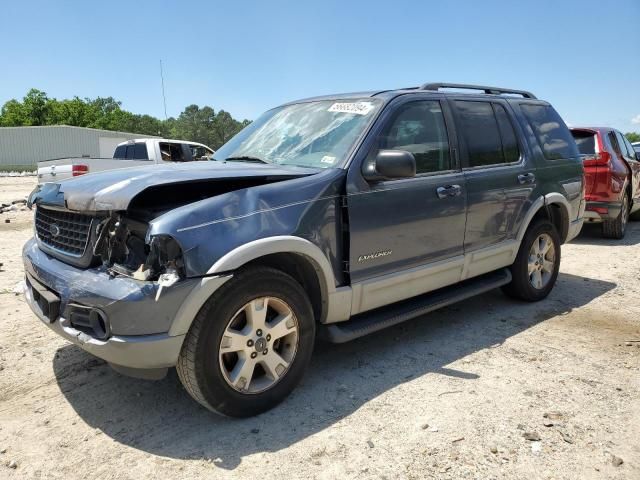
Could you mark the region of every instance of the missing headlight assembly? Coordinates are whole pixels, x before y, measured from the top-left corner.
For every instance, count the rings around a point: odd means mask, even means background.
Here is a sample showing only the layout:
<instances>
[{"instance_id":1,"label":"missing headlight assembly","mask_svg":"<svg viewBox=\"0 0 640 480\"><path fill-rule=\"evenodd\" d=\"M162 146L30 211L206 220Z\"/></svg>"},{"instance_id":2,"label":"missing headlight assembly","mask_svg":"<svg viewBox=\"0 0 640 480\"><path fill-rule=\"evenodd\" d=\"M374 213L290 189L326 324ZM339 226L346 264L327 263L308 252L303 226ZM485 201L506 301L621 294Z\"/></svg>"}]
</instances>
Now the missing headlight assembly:
<instances>
[{"instance_id":1,"label":"missing headlight assembly","mask_svg":"<svg viewBox=\"0 0 640 480\"><path fill-rule=\"evenodd\" d=\"M112 275L122 275L139 280L158 280L163 276L164 284L168 283L167 278L175 279L172 284L184 276L184 266L181 249L177 242L172 237L165 235L154 235L147 243L146 238L148 227L147 223L126 216L120 213L115 213L100 222L97 227L97 238L94 248L94 255L99 257Z\"/></svg>"}]
</instances>

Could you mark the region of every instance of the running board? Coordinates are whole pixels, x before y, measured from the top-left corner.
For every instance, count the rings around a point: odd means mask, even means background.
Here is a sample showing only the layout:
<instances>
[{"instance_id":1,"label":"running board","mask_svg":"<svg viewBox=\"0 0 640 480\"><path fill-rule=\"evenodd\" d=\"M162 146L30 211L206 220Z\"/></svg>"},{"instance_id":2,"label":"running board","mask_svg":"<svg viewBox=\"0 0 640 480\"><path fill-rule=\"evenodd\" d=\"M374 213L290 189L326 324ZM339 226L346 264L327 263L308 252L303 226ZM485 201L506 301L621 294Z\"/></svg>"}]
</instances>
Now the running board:
<instances>
[{"instance_id":1,"label":"running board","mask_svg":"<svg viewBox=\"0 0 640 480\"><path fill-rule=\"evenodd\" d=\"M319 326L318 337L332 343L343 343L403 322L460 301L494 289L510 283L512 278L510 271L505 268L446 287L434 291L429 293L354 316L349 321Z\"/></svg>"}]
</instances>

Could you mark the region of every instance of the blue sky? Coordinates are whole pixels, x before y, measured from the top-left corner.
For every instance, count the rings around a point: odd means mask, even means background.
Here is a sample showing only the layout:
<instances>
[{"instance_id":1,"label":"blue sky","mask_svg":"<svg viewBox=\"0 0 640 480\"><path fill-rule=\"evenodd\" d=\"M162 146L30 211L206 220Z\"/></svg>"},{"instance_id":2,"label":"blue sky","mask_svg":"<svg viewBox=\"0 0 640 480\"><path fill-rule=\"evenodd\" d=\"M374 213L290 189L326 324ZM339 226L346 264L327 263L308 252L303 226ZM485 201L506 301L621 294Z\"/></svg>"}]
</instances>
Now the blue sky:
<instances>
[{"instance_id":1,"label":"blue sky","mask_svg":"<svg viewBox=\"0 0 640 480\"><path fill-rule=\"evenodd\" d=\"M531 2L499 0L465 1L282 1L115 1L111 2L4 0L2 6L2 25L0 29L0 104L11 98L20 98L33 86L56 98L110 96L120 99L127 110L163 117L158 60L164 63L168 115L175 116L188 104L208 105L231 112L235 117L253 119L263 111L284 101L320 94L417 85L429 81L476 83L526 89L553 103L567 123L611 125L625 131L640 131L640 0L536 0Z\"/></svg>"}]
</instances>

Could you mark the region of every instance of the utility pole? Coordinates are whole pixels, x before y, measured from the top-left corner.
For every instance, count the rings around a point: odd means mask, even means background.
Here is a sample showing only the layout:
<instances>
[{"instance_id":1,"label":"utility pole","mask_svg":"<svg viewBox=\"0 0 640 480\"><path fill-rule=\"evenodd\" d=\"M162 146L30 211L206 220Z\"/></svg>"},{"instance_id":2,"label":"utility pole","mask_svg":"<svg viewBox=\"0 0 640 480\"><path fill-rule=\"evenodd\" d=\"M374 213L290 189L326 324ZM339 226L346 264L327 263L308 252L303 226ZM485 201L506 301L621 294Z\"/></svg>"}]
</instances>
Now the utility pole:
<instances>
[{"instance_id":1,"label":"utility pole","mask_svg":"<svg viewBox=\"0 0 640 480\"><path fill-rule=\"evenodd\" d=\"M166 102L165 89L164 85L163 70L162 61L160 58L160 74L161 78L162 92L164 108L165 120L169 119L168 118L167 113Z\"/></svg>"}]
</instances>

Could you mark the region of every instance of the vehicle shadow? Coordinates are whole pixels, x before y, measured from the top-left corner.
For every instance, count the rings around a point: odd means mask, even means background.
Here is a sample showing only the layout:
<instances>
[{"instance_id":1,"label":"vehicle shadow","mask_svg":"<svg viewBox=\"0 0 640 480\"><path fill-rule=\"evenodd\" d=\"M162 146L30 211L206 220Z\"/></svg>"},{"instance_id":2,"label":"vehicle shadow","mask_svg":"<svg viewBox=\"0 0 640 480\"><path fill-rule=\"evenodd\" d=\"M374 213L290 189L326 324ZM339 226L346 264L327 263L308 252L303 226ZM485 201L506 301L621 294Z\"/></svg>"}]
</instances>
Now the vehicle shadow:
<instances>
[{"instance_id":1,"label":"vehicle shadow","mask_svg":"<svg viewBox=\"0 0 640 480\"><path fill-rule=\"evenodd\" d=\"M318 344L307 375L291 396L275 409L256 417L242 420L221 417L207 411L192 400L181 386L174 370L163 381L153 382L127 378L114 372L102 361L71 345L59 349L52 364L59 387L70 404L85 422L120 443L156 455L181 459L210 459L224 469L234 469L245 456L258 452L278 451L329 427L355 411L370 400L407 381L433 373L455 377L464 382L473 382L480 377L476 374L446 367L451 363L477 351L500 344L509 338L539 323L586 304L616 286L612 283L561 273L550 297L541 303L533 304L513 301L496 290L350 343L340 345Z\"/></svg>"},{"instance_id":2,"label":"vehicle shadow","mask_svg":"<svg viewBox=\"0 0 640 480\"><path fill-rule=\"evenodd\" d=\"M623 239L608 239L603 237L600 224L585 224L582 229L578 237L571 241L572 244L594 245L613 246L628 246L635 245L640 243L640 221L630 221L627 225L627 230Z\"/></svg>"}]
</instances>

